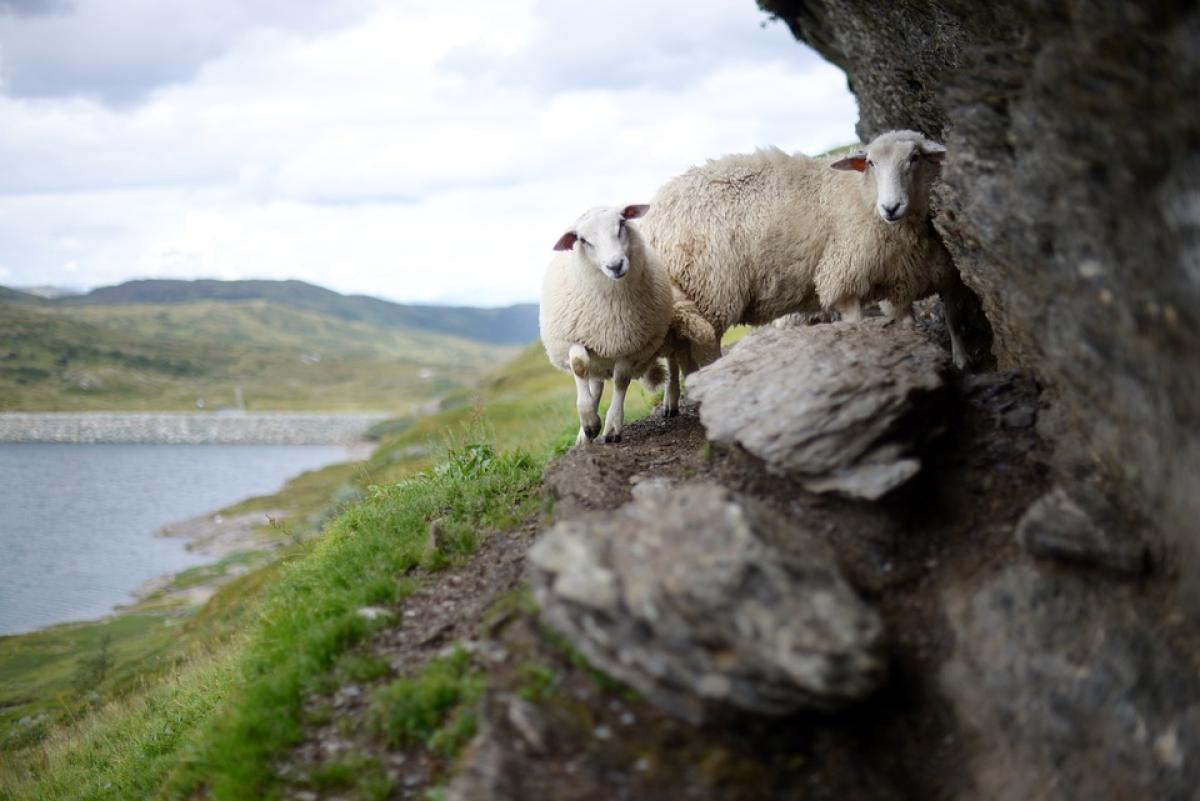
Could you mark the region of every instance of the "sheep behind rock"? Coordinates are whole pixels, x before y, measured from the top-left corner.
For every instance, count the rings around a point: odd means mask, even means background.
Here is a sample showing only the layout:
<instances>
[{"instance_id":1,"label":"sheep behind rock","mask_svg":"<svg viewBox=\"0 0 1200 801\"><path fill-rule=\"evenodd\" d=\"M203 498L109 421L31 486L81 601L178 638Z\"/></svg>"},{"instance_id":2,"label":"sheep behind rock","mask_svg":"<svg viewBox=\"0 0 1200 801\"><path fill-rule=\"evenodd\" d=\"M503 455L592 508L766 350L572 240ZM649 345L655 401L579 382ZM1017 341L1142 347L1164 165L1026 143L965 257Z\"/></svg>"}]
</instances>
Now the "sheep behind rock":
<instances>
[{"instance_id":1,"label":"sheep behind rock","mask_svg":"<svg viewBox=\"0 0 1200 801\"><path fill-rule=\"evenodd\" d=\"M602 441L620 441L624 423L623 406L629 380L640 377L661 381L661 366L656 362L673 320L673 291L662 265L631 221L645 214L647 205L631 205L623 208L601 207L587 211L554 245L557 252L546 269L539 320L542 341L551 364L575 375L577 404L581 425L576 443L586 442L601 433L598 412L605 378L614 380L614 396L603 426Z\"/></svg>"},{"instance_id":2,"label":"sheep behind rock","mask_svg":"<svg viewBox=\"0 0 1200 801\"><path fill-rule=\"evenodd\" d=\"M956 366L965 367L967 357L960 333L957 297L967 291L928 218L928 195L946 148L913 131L891 131L876 138L864 150L844 158L790 156L775 148L717 159L678 175L660 189L642 226L646 237L660 256L673 282L720 335L735 323L764 324L786 314L837 310L846 319L859 319L863 303L881 301L892 318L910 318L912 302L937 291L943 292ZM688 373L687 363L702 366L720 355L717 349L684 345L674 359Z\"/></svg>"}]
</instances>

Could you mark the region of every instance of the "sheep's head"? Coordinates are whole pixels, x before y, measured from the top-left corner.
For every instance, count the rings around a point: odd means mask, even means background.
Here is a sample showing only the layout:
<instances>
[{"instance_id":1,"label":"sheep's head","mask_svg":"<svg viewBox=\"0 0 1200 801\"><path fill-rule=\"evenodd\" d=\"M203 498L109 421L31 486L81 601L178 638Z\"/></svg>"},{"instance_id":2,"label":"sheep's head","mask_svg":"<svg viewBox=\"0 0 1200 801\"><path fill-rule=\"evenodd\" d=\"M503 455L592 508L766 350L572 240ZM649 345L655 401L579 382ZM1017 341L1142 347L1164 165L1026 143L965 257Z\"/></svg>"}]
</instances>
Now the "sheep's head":
<instances>
[{"instance_id":1,"label":"sheep's head","mask_svg":"<svg viewBox=\"0 0 1200 801\"><path fill-rule=\"evenodd\" d=\"M643 216L650 207L646 205L630 205L625 207L600 207L591 209L580 217L572 228L562 235L553 248L558 251L576 250L591 264L609 278L616 280L623 278L629 270L629 236L625 221Z\"/></svg>"},{"instance_id":2,"label":"sheep's head","mask_svg":"<svg viewBox=\"0 0 1200 801\"><path fill-rule=\"evenodd\" d=\"M918 219L927 213L930 187L939 170L946 151L944 146L912 130L888 131L875 138L865 149L831 164L832 169L853 170L864 173L863 190L865 199L884 221L890 224L900 223L908 214Z\"/></svg>"}]
</instances>

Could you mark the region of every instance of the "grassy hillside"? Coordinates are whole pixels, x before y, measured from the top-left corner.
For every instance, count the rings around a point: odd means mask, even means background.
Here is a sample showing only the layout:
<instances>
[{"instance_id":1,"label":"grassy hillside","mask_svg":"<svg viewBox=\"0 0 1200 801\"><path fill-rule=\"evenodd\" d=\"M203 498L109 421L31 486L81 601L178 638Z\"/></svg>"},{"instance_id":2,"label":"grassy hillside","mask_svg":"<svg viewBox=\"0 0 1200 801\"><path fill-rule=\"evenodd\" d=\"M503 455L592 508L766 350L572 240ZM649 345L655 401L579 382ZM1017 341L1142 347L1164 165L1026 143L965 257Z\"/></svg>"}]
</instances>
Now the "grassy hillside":
<instances>
[{"instance_id":1,"label":"grassy hillside","mask_svg":"<svg viewBox=\"0 0 1200 801\"><path fill-rule=\"evenodd\" d=\"M200 400L207 410L233 406L238 386L248 410L388 410L407 415L423 404L475 379L484 368L510 357L516 349L415 328L380 325L265 300L204 301L125 305L64 305L58 302L7 304L0 299L0 410L193 410Z\"/></svg>"},{"instance_id":2,"label":"grassy hillside","mask_svg":"<svg viewBox=\"0 0 1200 801\"><path fill-rule=\"evenodd\" d=\"M0 286L0 303L40 304L44 302L44 299L36 295Z\"/></svg>"},{"instance_id":3,"label":"grassy hillside","mask_svg":"<svg viewBox=\"0 0 1200 801\"><path fill-rule=\"evenodd\" d=\"M361 606L396 603L443 566L465 555L489 531L513 525L538 510L540 475L547 458L572 441L576 424L573 381L549 367L538 345L488 377L477 391L455 393L453 406L386 438L367 463L306 474L275 497L248 502L236 508L288 508L294 515L282 527L325 519L324 534L288 545L276 561L231 581L191 618L142 615L106 622L60 627L39 634L0 638L0 750L0 797L13 799L268 798L279 792L271 777L271 759L298 736L302 696L353 665L348 652L383 621L370 621L357 613ZM631 388L627 409L630 420L648 412L654 399L641 388ZM437 551L427 549L428 521L437 518L445 534ZM108 658L110 662L98 681L93 667ZM335 496L353 498L330 507Z\"/></svg>"},{"instance_id":4,"label":"grassy hillside","mask_svg":"<svg viewBox=\"0 0 1200 801\"><path fill-rule=\"evenodd\" d=\"M347 296L300 281L139 280L94 290L88 294L54 299L49 303L64 307L143 304L158 305L212 301L231 302L262 301L299 310L327 315L346 321L367 323L383 327L397 327L427 331L499 345L524 345L537 337L537 310L535 304L523 304L496 309L398 304L368 296Z\"/></svg>"}]
</instances>

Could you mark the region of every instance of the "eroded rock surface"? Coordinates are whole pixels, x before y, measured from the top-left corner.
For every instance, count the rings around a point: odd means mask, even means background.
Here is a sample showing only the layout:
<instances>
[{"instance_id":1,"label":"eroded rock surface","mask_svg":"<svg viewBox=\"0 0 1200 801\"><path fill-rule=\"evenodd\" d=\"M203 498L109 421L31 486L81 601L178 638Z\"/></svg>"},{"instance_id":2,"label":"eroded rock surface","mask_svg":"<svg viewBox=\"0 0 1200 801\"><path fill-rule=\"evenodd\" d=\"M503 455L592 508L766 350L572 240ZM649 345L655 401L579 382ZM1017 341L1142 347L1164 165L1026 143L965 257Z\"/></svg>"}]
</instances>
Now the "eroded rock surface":
<instances>
[{"instance_id":1,"label":"eroded rock surface","mask_svg":"<svg viewBox=\"0 0 1200 801\"><path fill-rule=\"evenodd\" d=\"M942 684L973 739L975 785L963 797L985 801L1025 801L1036 797L1068 801L1166 799L1192 800L1200 797L1200 689L1195 677L1195 633L1180 614L1164 619L1133 590L1100 584L1071 573L1047 574L1027 565L1015 565L980 588L953 588L946 593L946 612L956 637L955 653L942 671Z\"/></svg>"},{"instance_id":2,"label":"eroded rock surface","mask_svg":"<svg viewBox=\"0 0 1200 801\"><path fill-rule=\"evenodd\" d=\"M644 693L651 701L682 718L696 723L735 710L778 716L806 708L833 708L869 694L883 678L882 622L845 582L827 545L794 526L786 535L806 541L799 553L783 554L764 540L789 524L763 504L710 483L643 493L613 515L560 522L530 550L534 588L544 621L567 637L595 665Z\"/></svg>"},{"instance_id":3,"label":"eroded rock surface","mask_svg":"<svg viewBox=\"0 0 1200 801\"><path fill-rule=\"evenodd\" d=\"M1054 463L1061 476L1096 473L1119 506L1142 514L1141 528L1163 536L1183 577L1181 586L1200 602L1200 361L1200 116L1195 109L1200 77L1200 6L1191 1L1133 2L1022 0L909 0L889 4L863 0L759 0L759 5L783 19L795 34L845 70L860 107L859 136L866 140L890 128L914 128L945 141L949 153L935 197L935 224L967 283L979 294L995 334L994 349L1002 367L1034 374L1055 401L1040 425L1056 447Z\"/></svg>"},{"instance_id":4,"label":"eroded rock surface","mask_svg":"<svg viewBox=\"0 0 1200 801\"><path fill-rule=\"evenodd\" d=\"M765 461L769 469L801 478L808 489L870 500L877 500L921 471L920 447L944 430L946 401L945 376L949 368L949 355L912 326L876 319L859 322L783 328L765 327L752 331L728 355L688 379L688 396L700 402L700 416L711 441L737 444Z\"/></svg>"}]
</instances>

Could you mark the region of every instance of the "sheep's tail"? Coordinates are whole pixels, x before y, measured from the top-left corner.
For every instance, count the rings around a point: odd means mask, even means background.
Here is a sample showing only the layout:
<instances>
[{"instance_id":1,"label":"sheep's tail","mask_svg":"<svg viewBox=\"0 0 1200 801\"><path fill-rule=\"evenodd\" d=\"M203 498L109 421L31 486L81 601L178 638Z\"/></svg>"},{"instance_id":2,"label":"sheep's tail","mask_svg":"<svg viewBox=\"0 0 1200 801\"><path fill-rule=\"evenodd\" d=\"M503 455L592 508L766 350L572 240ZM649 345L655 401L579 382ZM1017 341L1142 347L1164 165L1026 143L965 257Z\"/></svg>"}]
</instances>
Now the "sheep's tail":
<instances>
[{"instance_id":1,"label":"sheep's tail","mask_svg":"<svg viewBox=\"0 0 1200 801\"><path fill-rule=\"evenodd\" d=\"M650 392L656 391L666 382L667 376L666 368L660 361L655 360L639 378L639 382Z\"/></svg>"}]
</instances>

